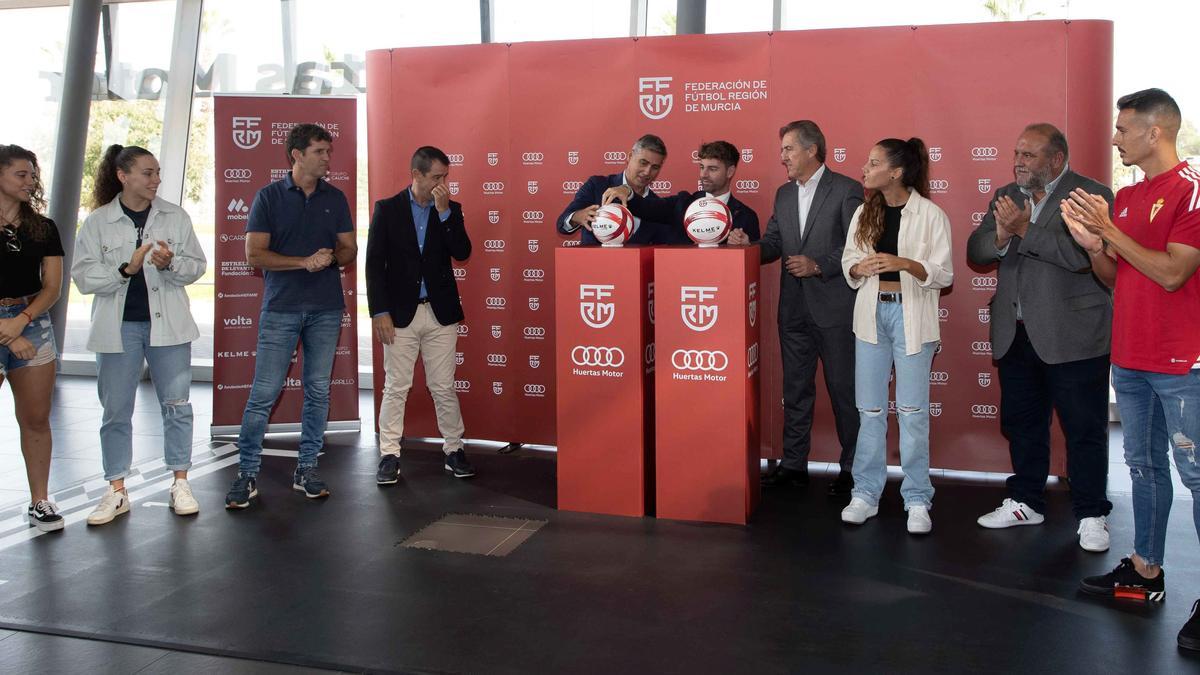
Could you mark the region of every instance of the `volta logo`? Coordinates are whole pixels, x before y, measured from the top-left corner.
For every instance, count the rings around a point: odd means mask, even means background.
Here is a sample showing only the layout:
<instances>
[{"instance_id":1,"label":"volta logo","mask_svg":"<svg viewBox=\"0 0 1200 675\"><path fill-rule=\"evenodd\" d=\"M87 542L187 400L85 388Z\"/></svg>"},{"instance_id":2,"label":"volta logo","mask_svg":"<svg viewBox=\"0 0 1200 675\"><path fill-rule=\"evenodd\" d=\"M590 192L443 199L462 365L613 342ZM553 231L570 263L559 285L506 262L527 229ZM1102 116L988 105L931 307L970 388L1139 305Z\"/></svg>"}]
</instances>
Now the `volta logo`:
<instances>
[{"instance_id":1,"label":"volta logo","mask_svg":"<svg viewBox=\"0 0 1200 675\"><path fill-rule=\"evenodd\" d=\"M469 335L469 328L466 324L460 323L456 329L457 335L461 337L465 337Z\"/></svg>"},{"instance_id":2,"label":"volta logo","mask_svg":"<svg viewBox=\"0 0 1200 675\"><path fill-rule=\"evenodd\" d=\"M223 325L226 327L252 327L254 324L252 317L236 315L232 317L223 319Z\"/></svg>"},{"instance_id":3,"label":"volta logo","mask_svg":"<svg viewBox=\"0 0 1200 675\"><path fill-rule=\"evenodd\" d=\"M497 267L493 267L489 269L489 277L492 282L499 282L501 278L501 269Z\"/></svg>"},{"instance_id":4,"label":"volta logo","mask_svg":"<svg viewBox=\"0 0 1200 675\"><path fill-rule=\"evenodd\" d=\"M756 342L750 346L747 351L747 364L748 368L753 368L758 362L760 349L759 347L759 343Z\"/></svg>"},{"instance_id":5,"label":"volta logo","mask_svg":"<svg viewBox=\"0 0 1200 675\"><path fill-rule=\"evenodd\" d=\"M988 419L994 419L998 413L998 406L987 404L975 404L971 406L971 414L973 418Z\"/></svg>"},{"instance_id":6,"label":"volta logo","mask_svg":"<svg viewBox=\"0 0 1200 675\"><path fill-rule=\"evenodd\" d=\"M971 345L972 352L977 355L991 355L992 351L992 346L990 341L973 341Z\"/></svg>"},{"instance_id":7,"label":"volta logo","mask_svg":"<svg viewBox=\"0 0 1200 675\"><path fill-rule=\"evenodd\" d=\"M458 195L460 191L460 185L458 181L448 181L448 190L452 196Z\"/></svg>"},{"instance_id":8,"label":"volta logo","mask_svg":"<svg viewBox=\"0 0 1200 675\"><path fill-rule=\"evenodd\" d=\"M974 225L978 225L981 224L987 212L971 212L971 220Z\"/></svg>"},{"instance_id":9,"label":"volta logo","mask_svg":"<svg viewBox=\"0 0 1200 675\"><path fill-rule=\"evenodd\" d=\"M645 77L639 78L639 108L646 117L653 120L663 119L671 112L673 105L673 96L669 91L673 78L668 76L660 76L658 77Z\"/></svg>"},{"instance_id":10,"label":"volta logo","mask_svg":"<svg viewBox=\"0 0 1200 675\"><path fill-rule=\"evenodd\" d=\"M526 326L523 330L524 337L527 339L541 340L545 338L546 334L546 330L544 327L532 326Z\"/></svg>"},{"instance_id":11,"label":"volta logo","mask_svg":"<svg viewBox=\"0 0 1200 675\"><path fill-rule=\"evenodd\" d=\"M650 189L655 192L670 192L673 184L669 181L663 180L656 180L649 185Z\"/></svg>"},{"instance_id":12,"label":"volta logo","mask_svg":"<svg viewBox=\"0 0 1200 675\"><path fill-rule=\"evenodd\" d=\"M502 195L504 191L504 183L500 181L487 181L482 184L483 193L486 195Z\"/></svg>"},{"instance_id":13,"label":"volta logo","mask_svg":"<svg viewBox=\"0 0 1200 675\"><path fill-rule=\"evenodd\" d=\"M539 165L543 163L544 159L544 154L540 152L526 152L522 154L522 163L525 165Z\"/></svg>"},{"instance_id":14,"label":"volta logo","mask_svg":"<svg viewBox=\"0 0 1200 675\"><path fill-rule=\"evenodd\" d=\"M489 239L484 241L484 250L487 252L499 252L504 251L506 244L503 239Z\"/></svg>"},{"instance_id":15,"label":"volta logo","mask_svg":"<svg viewBox=\"0 0 1200 675\"><path fill-rule=\"evenodd\" d=\"M940 417L942 412L942 406L941 402L930 402L930 417Z\"/></svg>"},{"instance_id":16,"label":"volta logo","mask_svg":"<svg viewBox=\"0 0 1200 675\"><path fill-rule=\"evenodd\" d=\"M492 381L492 393L495 395L501 395L503 392L503 381Z\"/></svg>"},{"instance_id":17,"label":"volta logo","mask_svg":"<svg viewBox=\"0 0 1200 675\"><path fill-rule=\"evenodd\" d=\"M528 306L531 311L538 311L540 307L540 298L536 297L528 297Z\"/></svg>"},{"instance_id":18,"label":"volta logo","mask_svg":"<svg viewBox=\"0 0 1200 675\"><path fill-rule=\"evenodd\" d=\"M491 335L494 339L498 339L502 337L502 326L498 325L491 325Z\"/></svg>"},{"instance_id":19,"label":"volta logo","mask_svg":"<svg viewBox=\"0 0 1200 675\"><path fill-rule=\"evenodd\" d=\"M836 162L843 163L846 159L847 155L846 148L842 147L834 148L833 156Z\"/></svg>"},{"instance_id":20,"label":"volta logo","mask_svg":"<svg viewBox=\"0 0 1200 675\"><path fill-rule=\"evenodd\" d=\"M994 147L973 147L971 150L971 156L974 161L986 161L998 159L998 148Z\"/></svg>"},{"instance_id":21,"label":"volta logo","mask_svg":"<svg viewBox=\"0 0 1200 675\"><path fill-rule=\"evenodd\" d=\"M465 361L465 357L463 352L455 352L455 362L456 366L461 366Z\"/></svg>"},{"instance_id":22,"label":"volta logo","mask_svg":"<svg viewBox=\"0 0 1200 675\"><path fill-rule=\"evenodd\" d=\"M978 310L978 321L982 324L986 324L990 323L990 308L985 307Z\"/></svg>"},{"instance_id":23,"label":"volta logo","mask_svg":"<svg viewBox=\"0 0 1200 675\"><path fill-rule=\"evenodd\" d=\"M624 353L619 347L577 346L572 349L571 356L573 363L579 366L596 367L620 367L625 361Z\"/></svg>"},{"instance_id":24,"label":"volta logo","mask_svg":"<svg viewBox=\"0 0 1200 675\"><path fill-rule=\"evenodd\" d=\"M580 159L578 151L568 151L567 160L570 165L577 165Z\"/></svg>"},{"instance_id":25,"label":"volta logo","mask_svg":"<svg viewBox=\"0 0 1200 675\"><path fill-rule=\"evenodd\" d=\"M522 221L525 223L543 223L545 216L544 212L539 210L527 210L522 212Z\"/></svg>"},{"instance_id":26,"label":"volta logo","mask_svg":"<svg viewBox=\"0 0 1200 675\"><path fill-rule=\"evenodd\" d=\"M452 153L447 155L447 156L450 161L450 166L460 166L464 163L465 157L462 153L456 154Z\"/></svg>"},{"instance_id":27,"label":"volta logo","mask_svg":"<svg viewBox=\"0 0 1200 675\"><path fill-rule=\"evenodd\" d=\"M649 366L655 364L656 352L655 343L649 343L644 350L644 356L645 364Z\"/></svg>"},{"instance_id":28,"label":"volta logo","mask_svg":"<svg viewBox=\"0 0 1200 675\"><path fill-rule=\"evenodd\" d=\"M499 161L499 156L497 152L487 152L487 162L489 166L494 166L498 165Z\"/></svg>"},{"instance_id":29,"label":"volta logo","mask_svg":"<svg viewBox=\"0 0 1200 675\"><path fill-rule=\"evenodd\" d=\"M760 181L756 180L737 180L735 183L735 189L745 192L752 193L757 193L760 187Z\"/></svg>"},{"instance_id":30,"label":"volta logo","mask_svg":"<svg viewBox=\"0 0 1200 675\"><path fill-rule=\"evenodd\" d=\"M615 316L615 304L611 302L599 302L612 297L615 285L602 285L580 284L580 315L585 324L596 329L600 329L609 325Z\"/></svg>"},{"instance_id":31,"label":"volta logo","mask_svg":"<svg viewBox=\"0 0 1200 675\"><path fill-rule=\"evenodd\" d=\"M507 355L495 353L487 354L487 364L490 366L507 366Z\"/></svg>"},{"instance_id":32,"label":"volta logo","mask_svg":"<svg viewBox=\"0 0 1200 675\"><path fill-rule=\"evenodd\" d=\"M544 397L546 393L546 386L539 384L526 384L524 387L524 393L529 396L540 397Z\"/></svg>"},{"instance_id":33,"label":"volta logo","mask_svg":"<svg viewBox=\"0 0 1200 675\"><path fill-rule=\"evenodd\" d=\"M990 178L982 178L978 180L978 189L980 193L985 194L990 193L992 188Z\"/></svg>"},{"instance_id":34,"label":"volta logo","mask_svg":"<svg viewBox=\"0 0 1200 675\"><path fill-rule=\"evenodd\" d=\"M491 296L486 298L485 302L487 309L504 309L506 305L506 299L502 297Z\"/></svg>"},{"instance_id":35,"label":"volta logo","mask_svg":"<svg viewBox=\"0 0 1200 675\"><path fill-rule=\"evenodd\" d=\"M609 151L603 153L603 160L605 164L609 164L618 165L626 163L628 159L628 153L617 151Z\"/></svg>"},{"instance_id":36,"label":"volta logo","mask_svg":"<svg viewBox=\"0 0 1200 675\"><path fill-rule=\"evenodd\" d=\"M718 307L714 304L705 304L710 300L715 300L717 287L699 286L682 286L681 291L681 302L680 311L683 322L689 329L699 332L707 331L715 325L718 315Z\"/></svg>"},{"instance_id":37,"label":"volta logo","mask_svg":"<svg viewBox=\"0 0 1200 675\"><path fill-rule=\"evenodd\" d=\"M931 385L944 385L948 383L949 377L949 373L944 371L930 371L929 381Z\"/></svg>"},{"instance_id":38,"label":"volta logo","mask_svg":"<svg viewBox=\"0 0 1200 675\"><path fill-rule=\"evenodd\" d=\"M945 179L933 179L929 181L929 188L932 193L946 193L949 188L949 181Z\"/></svg>"},{"instance_id":39,"label":"volta logo","mask_svg":"<svg viewBox=\"0 0 1200 675\"><path fill-rule=\"evenodd\" d=\"M530 253L537 253L540 247L540 242L536 239L531 239L527 241L527 246Z\"/></svg>"},{"instance_id":40,"label":"volta logo","mask_svg":"<svg viewBox=\"0 0 1200 675\"><path fill-rule=\"evenodd\" d=\"M454 279L460 281L465 280L467 275L466 272L467 272L465 268L453 268L453 275Z\"/></svg>"},{"instance_id":41,"label":"volta logo","mask_svg":"<svg viewBox=\"0 0 1200 675\"><path fill-rule=\"evenodd\" d=\"M231 119L232 131L232 140L237 147L244 150L249 150L258 146L262 139L261 117L242 117L236 116Z\"/></svg>"},{"instance_id":42,"label":"volta logo","mask_svg":"<svg viewBox=\"0 0 1200 675\"><path fill-rule=\"evenodd\" d=\"M534 180L530 180L527 184L527 189L529 194L533 195L537 194L539 188L538 181Z\"/></svg>"},{"instance_id":43,"label":"volta logo","mask_svg":"<svg viewBox=\"0 0 1200 675\"><path fill-rule=\"evenodd\" d=\"M234 198L227 204L227 211L230 215L230 219L235 220L247 220L250 207L240 198Z\"/></svg>"},{"instance_id":44,"label":"volta logo","mask_svg":"<svg viewBox=\"0 0 1200 675\"><path fill-rule=\"evenodd\" d=\"M252 176L252 172L250 169L240 168L230 168L224 170L223 175L226 180L232 182L244 183L249 181Z\"/></svg>"},{"instance_id":45,"label":"volta logo","mask_svg":"<svg viewBox=\"0 0 1200 675\"><path fill-rule=\"evenodd\" d=\"M535 369L539 368L541 364L540 355L530 355L528 360L530 368Z\"/></svg>"},{"instance_id":46,"label":"volta logo","mask_svg":"<svg viewBox=\"0 0 1200 675\"><path fill-rule=\"evenodd\" d=\"M949 308L939 308L938 313L939 320L943 322L948 321L950 314Z\"/></svg>"},{"instance_id":47,"label":"volta logo","mask_svg":"<svg viewBox=\"0 0 1200 675\"><path fill-rule=\"evenodd\" d=\"M671 363L677 370L685 370L719 372L725 370L729 362L727 355L723 352L718 350L691 350L679 349L672 352Z\"/></svg>"},{"instance_id":48,"label":"volta logo","mask_svg":"<svg viewBox=\"0 0 1200 675\"><path fill-rule=\"evenodd\" d=\"M757 313L757 282L751 282L748 286L748 300L747 304L748 312L748 320L751 327L755 326Z\"/></svg>"},{"instance_id":49,"label":"volta logo","mask_svg":"<svg viewBox=\"0 0 1200 675\"><path fill-rule=\"evenodd\" d=\"M750 163L754 160L753 148L743 148L741 151L741 158L744 163Z\"/></svg>"},{"instance_id":50,"label":"volta logo","mask_svg":"<svg viewBox=\"0 0 1200 675\"><path fill-rule=\"evenodd\" d=\"M465 393L470 391L471 387L470 381L466 380L454 380L454 388L456 392L461 393Z\"/></svg>"},{"instance_id":51,"label":"volta logo","mask_svg":"<svg viewBox=\"0 0 1200 675\"><path fill-rule=\"evenodd\" d=\"M498 224L500 220L500 212L497 210L488 210L488 219L489 223L494 224Z\"/></svg>"},{"instance_id":52,"label":"volta logo","mask_svg":"<svg viewBox=\"0 0 1200 675\"><path fill-rule=\"evenodd\" d=\"M929 155L930 161L935 162L939 162L942 158L943 153L942 149L943 148L939 146L929 147Z\"/></svg>"},{"instance_id":53,"label":"volta logo","mask_svg":"<svg viewBox=\"0 0 1200 675\"><path fill-rule=\"evenodd\" d=\"M538 268L527 268L523 270L523 280L530 281L541 282L545 277L545 270Z\"/></svg>"},{"instance_id":54,"label":"volta logo","mask_svg":"<svg viewBox=\"0 0 1200 675\"><path fill-rule=\"evenodd\" d=\"M996 288L998 281L996 277L988 276L975 276L972 278L971 285L973 290L977 290L984 291Z\"/></svg>"},{"instance_id":55,"label":"volta logo","mask_svg":"<svg viewBox=\"0 0 1200 675\"><path fill-rule=\"evenodd\" d=\"M573 194L580 190L583 186L583 181L564 181L562 185L564 194Z\"/></svg>"},{"instance_id":56,"label":"volta logo","mask_svg":"<svg viewBox=\"0 0 1200 675\"><path fill-rule=\"evenodd\" d=\"M991 372L979 372L977 375L977 380L980 387L985 388L989 387L991 383L992 377Z\"/></svg>"}]
</instances>

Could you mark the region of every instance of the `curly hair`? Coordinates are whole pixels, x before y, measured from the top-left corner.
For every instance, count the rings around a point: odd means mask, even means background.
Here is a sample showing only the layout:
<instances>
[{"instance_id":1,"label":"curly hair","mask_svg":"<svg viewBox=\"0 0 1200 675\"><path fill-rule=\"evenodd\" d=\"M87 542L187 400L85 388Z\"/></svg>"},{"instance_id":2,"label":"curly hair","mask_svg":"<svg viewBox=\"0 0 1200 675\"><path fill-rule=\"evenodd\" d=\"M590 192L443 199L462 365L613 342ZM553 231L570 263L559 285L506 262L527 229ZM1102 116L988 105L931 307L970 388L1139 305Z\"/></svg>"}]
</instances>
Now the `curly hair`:
<instances>
[{"instance_id":1,"label":"curly hair","mask_svg":"<svg viewBox=\"0 0 1200 675\"><path fill-rule=\"evenodd\" d=\"M45 211L46 205L39 167L36 155L32 152L17 145L0 145L0 171L5 170L16 161L29 161L33 168L34 189L30 192L30 201L19 203L19 222L26 235L36 241L42 241L48 234L49 221L41 214Z\"/></svg>"}]
</instances>

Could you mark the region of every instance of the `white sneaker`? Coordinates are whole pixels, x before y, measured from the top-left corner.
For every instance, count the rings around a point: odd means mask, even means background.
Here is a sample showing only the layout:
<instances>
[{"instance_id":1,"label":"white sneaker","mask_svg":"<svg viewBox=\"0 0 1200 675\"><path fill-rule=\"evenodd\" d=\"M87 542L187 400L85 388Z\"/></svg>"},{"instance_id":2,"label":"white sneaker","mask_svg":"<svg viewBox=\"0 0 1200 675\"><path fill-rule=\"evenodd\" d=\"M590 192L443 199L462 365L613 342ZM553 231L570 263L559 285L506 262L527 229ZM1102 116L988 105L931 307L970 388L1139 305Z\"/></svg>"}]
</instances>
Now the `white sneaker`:
<instances>
[{"instance_id":1,"label":"white sneaker","mask_svg":"<svg viewBox=\"0 0 1200 675\"><path fill-rule=\"evenodd\" d=\"M110 486L108 493L104 495L92 513L88 515L87 520L88 525L101 525L109 523L118 515L129 512L129 501L127 495L123 492L115 490Z\"/></svg>"},{"instance_id":2,"label":"white sneaker","mask_svg":"<svg viewBox=\"0 0 1200 675\"><path fill-rule=\"evenodd\" d=\"M1077 531L1079 535L1079 545L1085 550L1092 552L1106 552L1110 546L1110 537L1105 516L1082 518Z\"/></svg>"},{"instance_id":3,"label":"white sneaker","mask_svg":"<svg viewBox=\"0 0 1200 675\"><path fill-rule=\"evenodd\" d=\"M877 515L878 511L878 506L872 506L862 499L855 496L850 502L841 512L841 520L846 523L854 524L858 525L863 523L868 519Z\"/></svg>"},{"instance_id":4,"label":"white sneaker","mask_svg":"<svg viewBox=\"0 0 1200 675\"><path fill-rule=\"evenodd\" d=\"M190 515L198 513L199 509L199 504L193 495L188 482L186 479L176 479L170 489L170 507L176 515Z\"/></svg>"},{"instance_id":5,"label":"white sneaker","mask_svg":"<svg viewBox=\"0 0 1200 675\"><path fill-rule=\"evenodd\" d=\"M927 534L931 532L932 527L932 523L928 508L924 506L913 506L908 508L907 531L912 534Z\"/></svg>"},{"instance_id":6,"label":"white sneaker","mask_svg":"<svg viewBox=\"0 0 1200 675\"><path fill-rule=\"evenodd\" d=\"M999 529L1022 525L1036 525L1044 523L1044 516L1040 514L1024 503L1015 501L1010 498L1005 498L1001 505L993 511L978 518L977 522L980 526L991 529Z\"/></svg>"}]
</instances>

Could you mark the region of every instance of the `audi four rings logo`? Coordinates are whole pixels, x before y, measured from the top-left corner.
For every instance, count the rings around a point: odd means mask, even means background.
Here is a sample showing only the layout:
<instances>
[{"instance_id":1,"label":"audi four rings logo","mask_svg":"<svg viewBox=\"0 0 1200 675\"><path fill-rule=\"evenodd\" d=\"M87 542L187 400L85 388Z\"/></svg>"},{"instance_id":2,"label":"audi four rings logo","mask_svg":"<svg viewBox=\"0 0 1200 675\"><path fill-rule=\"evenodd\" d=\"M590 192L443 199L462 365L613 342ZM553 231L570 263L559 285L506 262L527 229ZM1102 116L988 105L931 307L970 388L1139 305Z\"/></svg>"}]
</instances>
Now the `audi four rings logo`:
<instances>
[{"instance_id":1,"label":"audi four rings logo","mask_svg":"<svg viewBox=\"0 0 1200 675\"><path fill-rule=\"evenodd\" d=\"M583 181L564 181L562 185L565 194L572 194L581 189L583 185Z\"/></svg>"},{"instance_id":2,"label":"audi four rings logo","mask_svg":"<svg viewBox=\"0 0 1200 675\"><path fill-rule=\"evenodd\" d=\"M524 337L532 339L540 339L545 337L546 333L546 329L544 327L528 326L524 328Z\"/></svg>"},{"instance_id":3,"label":"audi four rings logo","mask_svg":"<svg viewBox=\"0 0 1200 675\"><path fill-rule=\"evenodd\" d=\"M949 308L939 308L938 313L939 319L942 321L947 321L950 315L950 311Z\"/></svg>"},{"instance_id":4,"label":"audi four rings logo","mask_svg":"<svg viewBox=\"0 0 1200 675\"><path fill-rule=\"evenodd\" d=\"M623 163L627 161L629 155L625 152L615 152L612 151L603 153L603 159L605 163Z\"/></svg>"},{"instance_id":5,"label":"audi four rings logo","mask_svg":"<svg viewBox=\"0 0 1200 675\"><path fill-rule=\"evenodd\" d=\"M727 355L723 352L718 350L691 350L679 349L672 352L671 363L677 370L687 370L717 372L725 370L729 362Z\"/></svg>"},{"instance_id":6,"label":"audi four rings logo","mask_svg":"<svg viewBox=\"0 0 1200 675\"><path fill-rule=\"evenodd\" d=\"M573 363L579 366L596 367L620 367L625 361L624 353L620 348L610 347L584 346L577 346L572 349L571 356Z\"/></svg>"},{"instance_id":7,"label":"audi four rings logo","mask_svg":"<svg viewBox=\"0 0 1200 675\"><path fill-rule=\"evenodd\" d=\"M973 289L978 290L986 290L996 288L998 282L996 277L986 276L974 276L971 283Z\"/></svg>"},{"instance_id":8,"label":"audi four rings logo","mask_svg":"<svg viewBox=\"0 0 1200 675\"><path fill-rule=\"evenodd\" d=\"M971 150L971 155L974 160L993 160L998 158L998 149L995 147L973 147Z\"/></svg>"},{"instance_id":9,"label":"audi four rings logo","mask_svg":"<svg viewBox=\"0 0 1200 675\"><path fill-rule=\"evenodd\" d=\"M532 164L541 164L544 160L544 154L540 152L527 152L522 154L522 160L523 164L531 165Z\"/></svg>"},{"instance_id":10,"label":"audi four rings logo","mask_svg":"<svg viewBox=\"0 0 1200 675\"><path fill-rule=\"evenodd\" d=\"M973 352L981 354L991 354L992 348L990 341L976 341L971 343L971 347Z\"/></svg>"},{"instance_id":11,"label":"audi four rings logo","mask_svg":"<svg viewBox=\"0 0 1200 675\"><path fill-rule=\"evenodd\" d=\"M450 161L450 166L461 166L463 163L465 158L463 154L448 154L447 157Z\"/></svg>"},{"instance_id":12,"label":"audi four rings logo","mask_svg":"<svg viewBox=\"0 0 1200 675\"><path fill-rule=\"evenodd\" d=\"M536 384L526 384L524 387L524 392L529 395L536 396L541 396L545 394L547 390L546 385Z\"/></svg>"},{"instance_id":13,"label":"audi four rings logo","mask_svg":"<svg viewBox=\"0 0 1200 675\"><path fill-rule=\"evenodd\" d=\"M651 183L650 185L650 189L656 192L669 192L672 187L671 181L659 180Z\"/></svg>"},{"instance_id":14,"label":"audi four rings logo","mask_svg":"<svg viewBox=\"0 0 1200 675\"><path fill-rule=\"evenodd\" d=\"M545 215L543 211L537 210L527 210L522 212L522 221L525 223L540 223L544 222Z\"/></svg>"},{"instance_id":15,"label":"audi four rings logo","mask_svg":"<svg viewBox=\"0 0 1200 675\"><path fill-rule=\"evenodd\" d=\"M453 275L456 280L464 280L466 277L466 268L453 268Z\"/></svg>"},{"instance_id":16,"label":"audi four rings logo","mask_svg":"<svg viewBox=\"0 0 1200 675\"><path fill-rule=\"evenodd\" d=\"M929 380L931 384L943 384L948 383L949 376L948 372L940 371L931 371L930 374Z\"/></svg>"},{"instance_id":17,"label":"audi four rings logo","mask_svg":"<svg viewBox=\"0 0 1200 675\"><path fill-rule=\"evenodd\" d=\"M644 358L646 365L651 365L655 363L656 354L655 343L649 343L644 350Z\"/></svg>"},{"instance_id":18,"label":"audi four rings logo","mask_svg":"<svg viewBox=\"0 0 1200 675\"><path fill-rule=\"evenodd\" d=\"M493 366L503 366L507 364L507 356L504 354L487 354L487 364Z\"/></svg>"},{"instance_id":19,"label":"audi four rings logo","mask_svg":"<svg viewBox=\"0 0 1200 675\"><path fill-rule=\"evenodd\" d=\"M489 239L484 241L484 247L485 251L499 252L505 250L505 241L501 239Z\"/></svg>"},{"instance_id":20,"label":"audi four rings logo","mask_svg":"<svg viewBox=\"0 0 1200 675\"><path fill-rule=\"evenodd\" d=\"M949 181L945 179L934 179L929 181L929 189L933 192L944 192L948 190L949 186Z\"/></svg>"},{"instance_id":21,"label":"audi four rings logo","mask_svg":"<svg viewBox=\"0 0 1200 675\"><path fill-rule=\"evenodd\" d=\"M757 192L760 186L760 181L756 180L737 180L735 183L735 188L740 191L751 192Z\"/></svg>"},{"instance_id":22,"label":"audi four rings logo","mask_svg":"<svg viewBox=\"0 0 1200 675\"><path fill-rule=\"evenodd\" d=\"M506 304L506 299L503 297L497 297L494 296L486 298L486 307L490 309L503 309Z\"/></svg>"},{"instance_id":23,"label":"audi four rings logo","mask_svg":"<svg viewBox=\"0 0 1200 675\"><path fill-rule=\"evenodd\" d=\"M976 404L971 406L971 412L972 416L981 417L988 417L997 415L999 406L987 404Z\"/></svg>"},{"instance_id":24,"label":"audi four rings logo","mask_svg":"<svg viewBox=\"0 0 1200 675\"><path fill-rule=\"evenodd\" d=\"M465 324L460 323L458 326L457 331L458 336L467 336L469 333L469 327Z\"/></svg>"},{"instance_id":25,"label":"audi four rings logo","mask_svg":"<svg viewBox=\"0 0 1200 675\"><path fill-rule=\"evenodd\" d=\"M464 393L470 391L471 385L469 381L465 380L454 380L454 388L456 392Z\"/></svg>"},{"instance_id":26,"label":"audi four rings logo","mask_svg":"<svg viewBox=\"0 0 1200 675\"><path fill-rule=\"evenodd\" d=\"M523 279L530 281L540 281L544 279L545 275L545 271L543 269L527 268L523 270Z\"/></svg>"},{"instance_id":27,"label":"audi four rings logo","mask_svg":"<svg viewBox=\"0 0 1200 675\"><path fill-rule=\"evenodd\" d=\"M252 176L252 171L248 169L229 168L224 170L223 175L226 180L235 181L244 181L250 179Z\"/></svg>"},{"instance_id":28,"label":"audi four rings logo","mask_svg":"<svg viewBox=\"0 0 1200 675\"><path fill-rule=\"evenodd\" d=\"M987 212L972 212L971 216L971 220L973 224L977 225L981 223Z\"/></svg>"},{"instance_id":29,"label":"audi four rings logo","mask_svg":"<svg viewBox=\"0 0 1200 675\"><path fill-rule=\"evenodd\" d=\"M502 194L504 190L504 183L500 181L490 181L482 183L482 188L485 195L495 195Z\"/></svg>"}]
</instances>

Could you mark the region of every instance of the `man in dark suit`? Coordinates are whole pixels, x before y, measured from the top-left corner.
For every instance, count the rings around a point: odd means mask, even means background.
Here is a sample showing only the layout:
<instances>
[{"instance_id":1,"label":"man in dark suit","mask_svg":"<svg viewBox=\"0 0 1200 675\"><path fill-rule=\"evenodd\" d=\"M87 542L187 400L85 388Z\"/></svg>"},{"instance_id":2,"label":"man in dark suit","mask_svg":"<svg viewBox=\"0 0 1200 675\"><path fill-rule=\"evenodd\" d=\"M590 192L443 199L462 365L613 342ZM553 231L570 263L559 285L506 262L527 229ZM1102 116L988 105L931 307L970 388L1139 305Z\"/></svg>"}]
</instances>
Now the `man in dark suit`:
<instances>
[{"instance_id":1,"label":"man in dark suit","mask_svg":"<svg viewBox=\"0 0 1200 675\"><path fill-rule=\"evenodd\" d=\"M592 233L592 223L602 202L605 191L615 186L628 185L635 194L648 199L657 199L656 195L649 187L659 174L667 154L665 143L657 135L647 134L638 139L633 146L625 170L621 173L606 176L600 175L591 176L577 192L573 199L556 221L556 229L566 236L581 230L581 245L599 245L598 241ZM637 244L676 243L665 225L653 221L643 220L627 243Z\"/></svg>"},{"instance_id":2,"label":"man in dark suit","mask_svg":"<svg viewBox=\"0 0 1200 675\"><path fill-rule=\"evenodd\" d=\"M1079 524L1080 545L1087 550L1104 551L1110 547L1106 519L1112 504L1106 499L1110 338L1112 317L1112 294L1093 276L1089 255L1074 241L1063 219L1059 204L1077 187L1102 196L1111 204L1114 196L1108 188L1069 169L1067 141L1061 131L1049 124L1032 124L1019 136L1014 154L1014 181L997 191L981 223L968 240L968 260L977 265L999 264L996 291L990 303L990 336L1001 389L1001 429L1009 441L1014 474L1007 481L1008 496L996 510L977 519L982 527L997 528L1043 523L1045 510L1044 489L1049 469L1051 412L1057 408L1066 438L1073 510Z\"/></svg>"},{"instance_id":3,"label":"man in dark suit","mask_svg":"<svg viewBox=\"0 0 1200 675\"><path fill-rule=\"evenodd\" d=\"M773 213L760 244L763 264L782 258L778 322L784 374L784 407L783 460L762 481L768 486L807 485L810 445L816 388L815 372L820 359L833 409L841 450L839 476L827 487L830 496L848 495L854 483L851 474L859 426L854 387L854 340L852 318L855 294L841 275L841 258L852 216L863 200L863 188L859 183L824 166L826 148L825 137L815 122L803 120L790 123L780 130L782 161L790 181L778 189Z\"/></svg>"},{"instance_id":4,"label":"man in dark suit","mask_svg":"<svg viewBox=\"0 0 1200 675\"><path fill-rule=\"evenodd\" d=\"M618 186L610 188L604 193L603 202L608 203L611 196L625 203L635 216L663 224L670 229L669 234L664 232L660 238L665 243L691 243L684 229L684 220L687 208L696 200L706 197L718 199L729 207L732 217L730 243L744 245L760 239L759 220L757 214L749 207L734 197L731 191L740 155L736 147L725 141L714 141L701 145L697 153L700 170L699 184L702 190L693 193L682 191L676 195L659 199L646 199L636 196L628 186Z\"/></svg>"},{"instance_id":5,"label":"man in dark suit","mask_svg":"<svg viewBox=\"0 0 1200 675\"><path fill-rule=\"evenodd\" d=\"M377 483L383 485L397 483L405 407L418 355L423 359L427 385L435 405L439 430L444 438L445 470L460 479L475 475L463 449L463 423L454 384L455 356L458 324L464 317L450 259L465 260L472 250L460 204L450 200L446 183L450 161L443 151L426 145L415 152L411 161L412 185L394 196L377 202L369 230L366 258L367 295L374 336L383 344L386 376L379 417L381 459L377 472Z\"/></svg>"}]
</instances>

